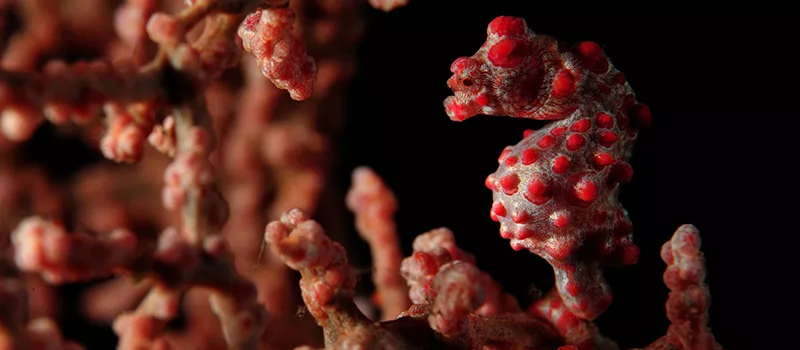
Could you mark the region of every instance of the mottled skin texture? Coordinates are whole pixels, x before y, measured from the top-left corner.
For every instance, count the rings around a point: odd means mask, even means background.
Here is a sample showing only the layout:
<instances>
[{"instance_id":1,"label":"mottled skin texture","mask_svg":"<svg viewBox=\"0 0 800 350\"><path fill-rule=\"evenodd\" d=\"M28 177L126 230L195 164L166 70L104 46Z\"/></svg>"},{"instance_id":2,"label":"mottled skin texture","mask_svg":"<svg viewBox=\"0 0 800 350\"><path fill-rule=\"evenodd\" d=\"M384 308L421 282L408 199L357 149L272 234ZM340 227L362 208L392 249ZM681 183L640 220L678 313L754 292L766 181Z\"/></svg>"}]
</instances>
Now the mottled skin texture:
<instances>
[{"instance_id":1,"label":"mottled skin texture","mask_svg":"<svg viewBox=\"0 0 800 350\"><path fill-rule=\"evenodd\" d=\"M625 77L610 64L602 49L596 43L586 42L564 49L550 37L533 33L522 18L498 17L489 24L487 42L471 57L458 58L451 66L452 75L447 84L455 93L445 100L445 109L452 120L462 121L478 114L554 121L540 130L526 132L522 142L504 149L499 159L500 168L486 179L486 186L495 193L490 217L501 224L500 233L517 250L526 249L544 258L554 267L557 289L568 309L579 318L593 320L611 304L612 292L602 276L605 265L628 265L637 261L638 249L631 241L632 226L626 211L618 201L619 185L631 180L632 170L628 162L639 130L650 125L650 111L645 105L637 103Z\"/></svg>"}]
</instances>

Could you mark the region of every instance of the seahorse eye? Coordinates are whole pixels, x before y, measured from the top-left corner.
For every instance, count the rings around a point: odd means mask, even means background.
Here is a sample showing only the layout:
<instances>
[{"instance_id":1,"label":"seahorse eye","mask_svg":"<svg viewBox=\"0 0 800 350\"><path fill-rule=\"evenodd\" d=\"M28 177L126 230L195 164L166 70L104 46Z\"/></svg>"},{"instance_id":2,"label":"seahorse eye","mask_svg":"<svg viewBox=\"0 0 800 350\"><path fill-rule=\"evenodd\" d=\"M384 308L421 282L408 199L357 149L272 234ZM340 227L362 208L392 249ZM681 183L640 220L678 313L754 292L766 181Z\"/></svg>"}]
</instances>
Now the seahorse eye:
<instances>
[{"instance_id":1,"label":"seahorse eye","mask_svg":"<svg viewBox=\"0 0 800 350\"><path fill-rule=\"evenodd\" d=\"M473 80L468 78L466 78L462 80L463 87L464 86L468 87L473 85Z\"/></svg>"}]
</instances>

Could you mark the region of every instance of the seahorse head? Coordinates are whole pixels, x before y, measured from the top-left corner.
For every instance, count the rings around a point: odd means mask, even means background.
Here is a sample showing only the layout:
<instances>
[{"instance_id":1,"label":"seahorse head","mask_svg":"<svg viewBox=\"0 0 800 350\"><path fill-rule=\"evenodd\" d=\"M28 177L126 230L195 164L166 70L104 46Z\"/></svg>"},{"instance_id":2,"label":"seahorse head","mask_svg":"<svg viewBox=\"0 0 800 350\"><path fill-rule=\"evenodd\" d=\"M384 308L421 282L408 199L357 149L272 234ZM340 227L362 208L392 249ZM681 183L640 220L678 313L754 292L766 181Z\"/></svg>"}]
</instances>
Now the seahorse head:
<instances>
[{"instance_id":1,"label":"seahorse head","mask_svg":"<svg viewBox=\"0 0 800 350\"><path fill-rule=\"evenodd\" d=\"M479 114L494 115L539 119L560 119L547 108L549 104L558 103L559 93L553 94L558 73L564 69L565 64L556 41L550 37L533 33L522 18L504 16L495 18L489 25L487 31L487 40L479 50L471 57L459 57L451 66L451 70L454 74L448 81L448 85L455 93L444 101L446 111L451 120L462 121ZM572 79L566 87L574 92L577 79Z\"/></svg>"}]
</instances>

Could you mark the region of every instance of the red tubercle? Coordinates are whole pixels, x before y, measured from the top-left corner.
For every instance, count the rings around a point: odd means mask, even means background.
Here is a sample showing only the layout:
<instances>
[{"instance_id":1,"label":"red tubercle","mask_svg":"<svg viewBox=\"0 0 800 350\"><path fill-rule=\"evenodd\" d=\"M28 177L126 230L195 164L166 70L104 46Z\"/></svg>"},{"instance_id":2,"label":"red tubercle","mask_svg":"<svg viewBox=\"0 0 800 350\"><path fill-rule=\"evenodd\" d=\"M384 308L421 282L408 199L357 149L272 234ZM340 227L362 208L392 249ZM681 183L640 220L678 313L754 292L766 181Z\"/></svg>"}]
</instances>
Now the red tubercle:
<instances>
[{"instance_id":1,"label":"red tubercle","mask_svg":"<svg viewBox=\"0 0 800 350\"><path fill-rule=\"evenodd\" d=\"M578 295L580 291L579 285L573 281L570 281L566 283L565 289L568 294L574 297Z\"/></svg>"},{"instance_id":2,"label":"red tubercle","mask_svg":"<svg viewBox=\"0 0 800 350\"><path fill-rule=\"evenodd\" d=\"M544 149L549 147L552 146L555 141L552 135L545 135L538 141L537 141L536 145L541 148Z\"/></svg>"},{"instance_id":3,"label":"red tubercle","mask_svg":"<svg viewBox=\"0 0 800 350\"><path fill-rule=\"evenodd\" d=\"M610 131L603 131L598 134L598 136L597 141L603 146L608 148L609 147L613 146L613 145L618 139L618 137L614 132Z\"/></svg>"},{"instance_id":4,"label":"red tubercle","mask_svg":"<svg viewBox=\"0 0 800 350\"><path fill-rule=\"evenodd\" d=\"M567 127L565 126L559 126L552 129L551 128L550 134L557 137L559 136L563 136L567 130Z\"/></svg>"},{"instance_id":5,"label":"red tubercle","mask_svg":"<svg viewBox=\"0 0 800 350\"><path fill-rule=\"evenodd\" d=\"M588 41L577 44L577 52L586 68L591 72L599 74L606 73L611 65L605 57L604 51L597 43Z\"/></svg>"},{"instance_id":6,"label":"red tubercle","mask_svg":"<svg viewBox=\"0 0 800 350\"><path fill-rule=\"evenodd\" d=\"M507 195L512 195L517 192L520 181L519 176L515 173L511 172L506 174L501 177L500 182L503 192Z\"/></svg>"},{"instance_id":7,"label":"red tubercle","mask_svg":"<svg viewBox=\"0 0 800 350\"><path fill-rule=\"evenodd\" d=\"M514 156L509 156L504 160L505 165L510 167L516 165L519 159L518 157Z\"/></svg>"},{"instance_id":8,"label":"red tubercle","mask_svg":"<svg viewBox=\"0 0 800 350\"><path fill-rule=\"evenodd\" d=\"M535 163L538 159L539 155L537 151L534 149L530 148L523 151L522 157L521 161L523 165L529 165Z\"/></svg>"},{"instance_id":9,"label":"red tubercle","mask_svg":"<svg viewBox=\"0 0 800 350\"><path fill-rule=\"evenodd\" d=\"M503 163L506 157L511 153L513 149L511 146L506 146L501 153L498 158L498 164L499 164Z\"/></svg>"},{"instance_id":10,"label":"red tubercle","mask_svg":"<svg viewBox=\"0 0 800 350\"><path fill-rule=\"evenodd\" d=\"M547 192L548 188L548 185L543 182L542 180L538 179L534 179L534 180L530 182L527 188L528 189L528 193L535 196L539 196L543 195Z\"/></svg>"},{"instance_id":11,"label":"red tubercle","mask_svg":"<svg viewBox=\"0 0 800 350\"><path fill-rule=\"evenodd\" d=\"M552 196L553 195L549 185L543 181L537 178L532 181L527 185L526 190L524 197L530 202L535 205L542 205L549 201Z\"/></svg>"},{"instance_id":12,"label":"red tubercle","mask_svg":"<svg viewBox=\"0 0 800 350\"><path fill-rule=\"evenodd\" d=\"M523 133L523 138L526 138L533 134L536 131L531 129L526 129Z\"/></svg>"},{"instance_id":13,"label":"red tubercle","mask_svg":"<svg viewBox=\"0 0 800 350\"><path fill-rule=\"evenodd\" d=\"M527 32L527 28L524 19L518 17L504 16L500 16L491 21L488 27L490 32L499 36L519 36Z\"/></svg>"},{"instance_id":14,"label":"red tubercle","mask_svg":"<svg viewBox=\"0 0 800 350\"><path fill-rule=\"evenodd\" d=\"M526 239L533 237L536 233L531 229L524 226L518 226L514 233L514 238L521 240Z\"/></svg>"},{"instance_id":15,"label":"red tubercle","mask_svg":"<svg viewBox=\"0 0 800 350\"><path fill-rule=\"evenodd\" d=\"M485 180L484 184L488 189L493 191L496 189L495 186L496 178L494 174L490 174Z\"/></svg>"},{"instance_id":16,"label":"red tubercle","mask_svg":"<svg viewBox=\"0 0 800 350\"><path fill-rule=\"evenodd\" d=\"M489 103L489 98L487 94L479 94L475 99L475 103L482 107L484 107L488 105Z\"/></svg>"},{"instance_id":17,"label":"red tubercle","mask_svg":"<svg viewBox=\"0 0 800 350\"><path fill-rule=\"evenodd\" d=\"M604 55L603 49L596 42L590 41L585 41L577 44L577 50L579 54L583 57L590 58L598 58Z\"/></svg>"},{"instance_id":18,"label":"red tubercle","mask_svg":"<svg viewBox=\"0 0 800 350\"><path fill-rule=\"evenodd\" d=\"M572 95L576 90L576 80L573 74L568 69L563 69L557 73L553 81L551 93L553 97L560 98L566 98Z\"/></svg>"},{"instance_id":19,"label":"red tubercle","mask_svg":"<svg viewBox=\"0 0 800 350\"><path fill-rule=\"evenodd\" d=\"M615 160L614 156L608 153L602 152L594 155L594 164L599 167L604 167L612 164L616 161Z\"/></svg>"},{"instance_id":20,"label":"red tubercle","mask_svg":"<svg viewBox=\"0 0 800 350\"><path fill-rule=\"evenodd\" d=\"M585 145L586 141L586 140L582 135L578 134L571 134L567 139L566 146L567 150L571 151L575 151L578 150Z\"/></svg>"},{"instance_id":21,"label":"red tubercle","mask_svg":"<svg viewBox=\"0 0 800 350\"><path fill-rule=\"evenodd\" d=\"M490 48L486 58L496 67L509 68L515 68L521 64L525 55L524 43L513 39L502 39Z\"/></svg>"},{"instance_id":22,"label":"red tubercle","mask_svg":"<svg viewBox=\"0 0 800 350\"><path fill-rule=\"evenodd\" d=\"M569 257L572 252L572 248L568 245L562 243L555 240L553 240L544 245L545 252L552 258L557 261L565 259ZM574 266L570 264L563 264L563 263L559 265Z\"/></svg>"},{"instance_id":23,"label":"red tubercle","mask_svg":"<svg viewBox=\"0 0 800 350\"><path fill-rule=\"evenodd\" d=\"M451 64L450 71L453 73L455 73L463 71L469 67L470 63L470 58L468 57L459 57Z\"/></svg>"},{"instance_id":24,"label":"red tubercle","mask_svg":"<svg viewBox=\"0 0 800 350\"><path fill-rule=\"evenodd\" d=\"M570 160L566 156L560 155L554 158L552 166L552 171L557 174L562 174L569 170L571 166Z\"/></svg>"},{"instance_id":25,"label":"red tubercle","mask_svg":"<svg viewBox=\"0 0 800 350\"><path fill-rule=\"evenodd\" d=\"M449 98L444 101L445 110L448 116L454 121L463 121L469 118L471 114L469 108L465 105L460 103L454 98Z\"/></svg>"},{"instance_id":26,"label":"red tubercle","mask_svg":"<svg viewBox=\"0 0 800 350\"><path fill-rule=\"evenodd\" d=\"M512 221L516 222L514 223L521 224L528 223L532 218L528 212L524 210L515 210L517 211L512 212L511 217Z\"/></svg>"},{"instance_id":27,"label":"red tubercle","mask_svg":"<svg viewBox=\"0 0 800 350\"><path fill-rule=\"evenodd\" d=\"M504 217L507 215L507 211L505 207L502 203L498 202L494 202L492 206L491 212L495 215L499 216L500 217Z\"/></svg>"},{"instance_id":28,"label":"red tubercle","mask_svg":"<svg viewBox=\"0 0 800 350\"><path fill-rule=\"evenodd\" d=\"M559 212L555 212L550 216L550 220L553 226L559 228L563 228L568 226L569 224L569 217L567 213L568 212L561 211Z\"/></svg>"},{"instance_id":29,"label":"red tubercle","mask_svg":"<svg viewBox=\"0 0 800 350\"><path fill-rule=\"evenodd\" d=\"M635 264L638 260L640 253L640 249L637 245L630 243L625 242L621 245L617 246L610 254L608 258L610 263L615 265L626 266Z\"/></svg>"},{"instance_id":30,"label":"red tubercle","mask_svg":"<svg viewBox=\"0 0 800 350\"><path fill-rule=\"evenodd\" d=\"M626 162L617 162L613 167L611 173L609 177L609 186L613 186L617 183L627 183L631 181L633 176L633 170L630 164Z\"/></svg>"},{"instance_id":31,"label":"red tubercle","mask_svg":"<svg viewBox=\"0 0 800 350\"><path fill-rule=\"evenodd\" d=\"M588 131L588 130L591 126L591 121L588 119L584 118L577 121L570 126L570 131L574 132L578 132L580 133Z\"/></svg>"},{"instance_id":32,"label":"red tubercle","mask_svg":"<svg viewBox=\"0 0 800 350\"><path fill-rule=\"evenodd\" d=\"M624 96L622 106L622 110L626 111L632 107L636 104L636 100L634 95L632 94L626 94L628 95Z\"/></svg>"},{"instance_id":33,"label":"red tubercle","mask_svg":"<svg viewBox=\"0 0 800 350\"><path fill-rule=\"evenodd\" d=\"M574 185L572 188L575 197L585 202L592 202L597 199L598 195L598 189L596 184L590 179L586 177L581 177Z\"/></svg>"},{"instance_id":34,"label":"red tubercle","mask_svg":"<svg viewBox=\"0 0 800 350\"><path fill-rule=\"evenodd\" d=\"M513 233L506 225L502 224L501 225L499 232L502 238L506 239L510 239L514 237Z\"/></svg>"},{"instance_id":35,"label":"red tubercle","mask_svg":"<svg viewBox=\"0 0 800 350\"><path fill-rule=\"evenodd\" d=\"M600 128L609 129L613 127L613 119L609 114L602 112L596 116L596 122L598 127Z\"/></svg>"}]
</instances>

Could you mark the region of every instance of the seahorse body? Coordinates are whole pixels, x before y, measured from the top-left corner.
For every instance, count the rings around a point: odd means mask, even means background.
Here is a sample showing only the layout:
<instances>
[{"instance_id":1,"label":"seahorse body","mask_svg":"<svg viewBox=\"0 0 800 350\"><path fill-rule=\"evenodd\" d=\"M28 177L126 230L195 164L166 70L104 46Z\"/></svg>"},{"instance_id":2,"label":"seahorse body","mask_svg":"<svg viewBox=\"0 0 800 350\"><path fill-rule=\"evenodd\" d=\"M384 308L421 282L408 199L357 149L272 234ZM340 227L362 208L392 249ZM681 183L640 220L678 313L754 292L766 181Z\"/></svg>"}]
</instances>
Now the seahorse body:
<instances>
[{"instance_id":1,"label":"seahorse body","mask_svg":"<svg viewBox=\"0 0 800 350\"><path fill-rule=\"evenodd\" d=\"M544 258L554 267L557 289L566 306L578 317L592 321L611 304L612 292L602 276L605 265L629 265L638 259L638 248L631 240L632 226L625 210L618 201L620 184L631 181L632 169L628 162L639 130L650 125L651 119L650 108L637 102L623 74L613 67L599 46L591 41L563 50L553 38L533 33L522 18L498 17L487 27L488 39L474 56L458 58L451 66L452 75L447 84L455 93L445 100L445 110L452 120L462 121L478 114L528 118L554 121L538 131L528 131L520 143L506 148L499 157L499 169L486 179L486 186L495 193L490 217L500 223L500 233L517 250L526 249Z\"/></svg>"}]
</instances>

